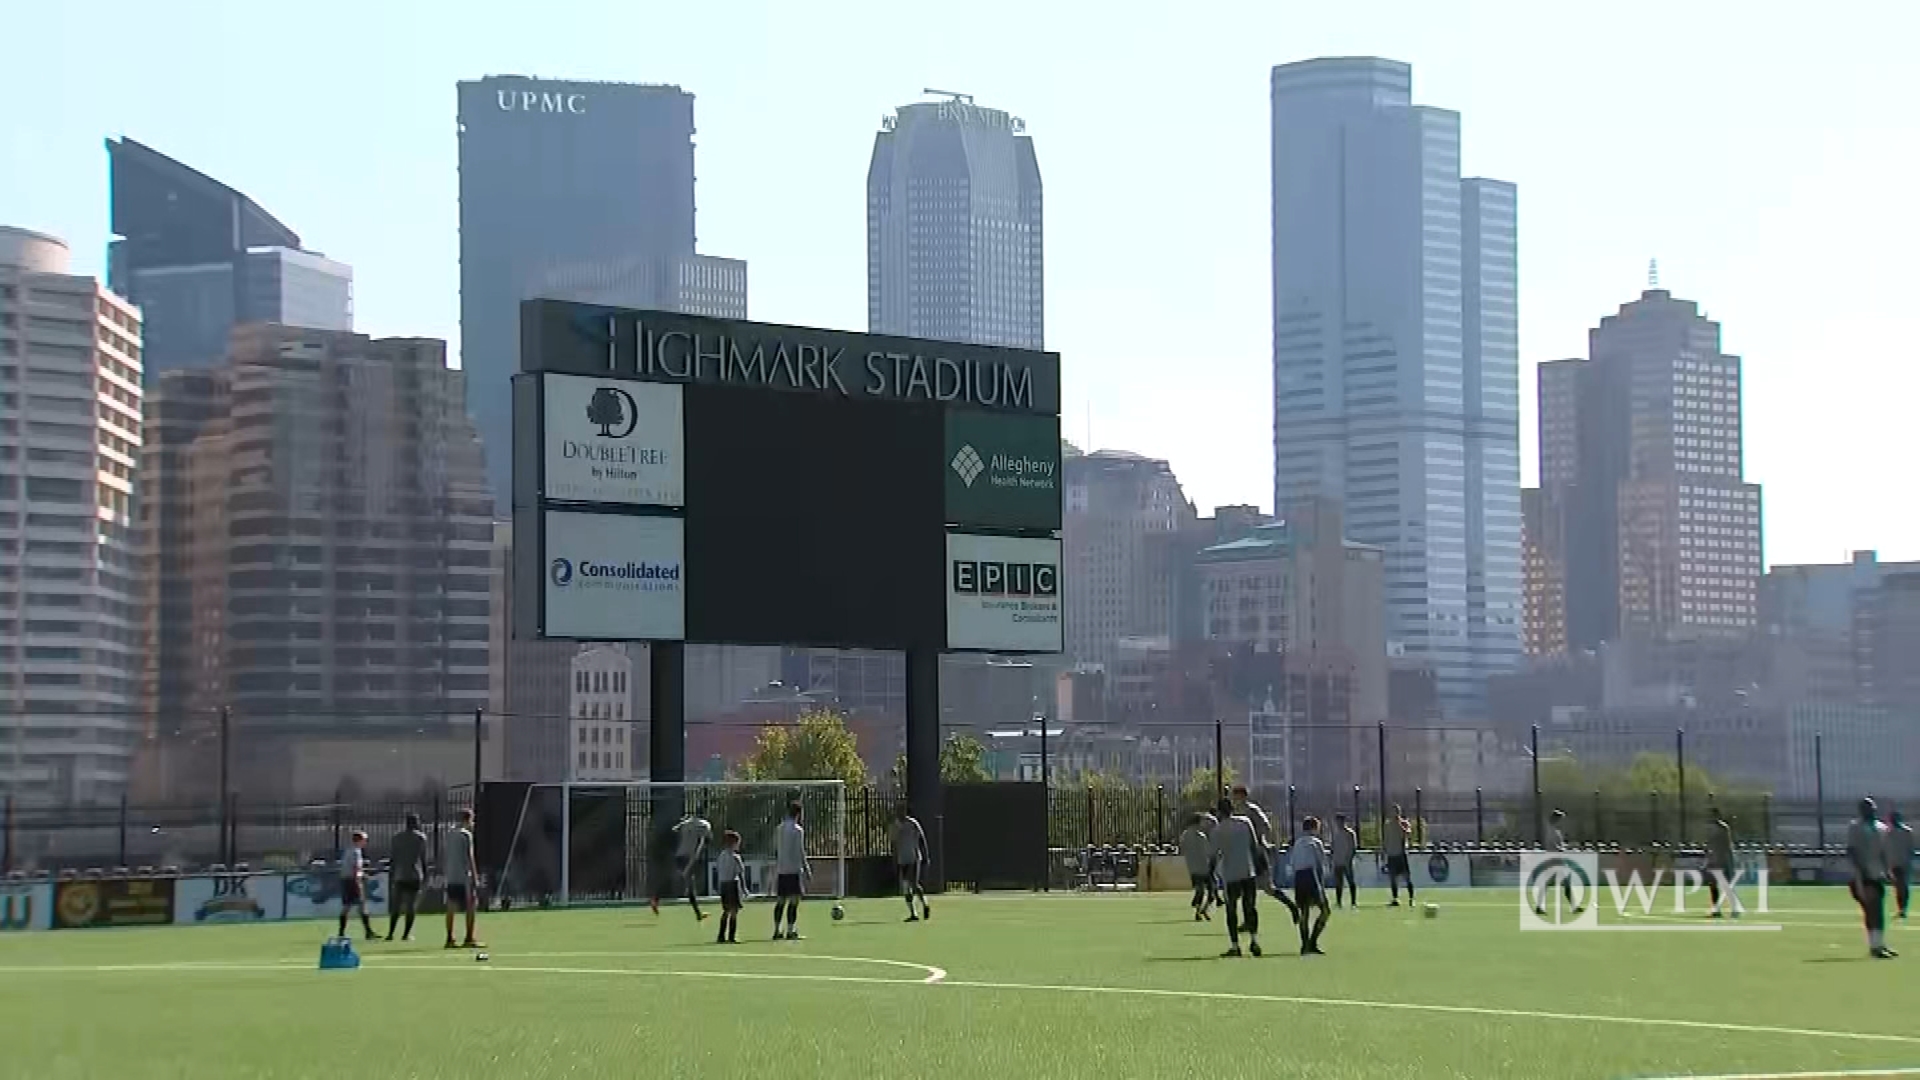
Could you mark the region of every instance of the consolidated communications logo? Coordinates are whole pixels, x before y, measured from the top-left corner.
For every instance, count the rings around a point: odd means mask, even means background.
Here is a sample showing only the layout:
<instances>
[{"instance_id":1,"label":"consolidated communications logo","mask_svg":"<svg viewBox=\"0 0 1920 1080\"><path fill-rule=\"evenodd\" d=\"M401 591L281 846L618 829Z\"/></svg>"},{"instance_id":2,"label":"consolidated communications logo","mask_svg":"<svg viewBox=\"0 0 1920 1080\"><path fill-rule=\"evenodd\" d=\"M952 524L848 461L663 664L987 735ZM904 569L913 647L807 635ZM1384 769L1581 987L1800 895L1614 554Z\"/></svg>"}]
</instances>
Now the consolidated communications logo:
<instances>
[{"instance_id":1,"label":"consolidated communications logo","mask_svg":"<svg viewBox=\"0 0 1920 1080\"><path fill-rule=\"evenodd\" d=\"M552 563L550 570L550 577L554 585L563 587L568 585L572 582L574 575L574 568L572 562L565 558L555 558Z\"/></svg>"},{"instance_id":2,"label":"consolidated communications logo","mask_svg":"<svg viewBox=\"0 0 1920 1080\"><path fill-rule=\"evenodd\" d=\"M971 488L976 479L987 467L971 443L962 446L951 463L951 466L958 475L966 487Z\"/></svg>"},{"instance_id":3,"label":"consolidated communications logo","mask_svg":"<svg viewBox=\"0 0 1920 1080\"><path fill-rule=\"evenodd\" d=\"M623 563L601 563L582 559L577 562L564 558L555 558L550 566L550 579L555 586L564 588L573 585L577 577L582 588L610 588L625 591L664 592L678 589L681 577L681 565L677 562L630 561Z\"/></svg>"}]
</instances>

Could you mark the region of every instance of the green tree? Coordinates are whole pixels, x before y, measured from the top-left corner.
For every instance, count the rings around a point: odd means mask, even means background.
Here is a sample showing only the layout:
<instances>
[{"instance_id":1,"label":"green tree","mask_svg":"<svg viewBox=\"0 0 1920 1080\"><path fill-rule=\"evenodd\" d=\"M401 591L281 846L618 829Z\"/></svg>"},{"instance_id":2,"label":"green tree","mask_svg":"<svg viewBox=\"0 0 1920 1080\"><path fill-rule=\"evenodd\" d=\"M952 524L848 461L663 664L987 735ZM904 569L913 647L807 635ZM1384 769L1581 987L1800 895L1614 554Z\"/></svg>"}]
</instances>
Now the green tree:
<instances>
[{"instance_id":1,"label":"green tree","mask_svg":"<svg viewBox=\"0 0 1920 1080\"><path fill-rule=\"evenodd\" d=\"M957 732L949 735L942 745L940 756L940 770L942 782L950 784L989 782L992 778L985 765L985 746L970 733Z\"/></svg>"},{"instance_id":2,"label":"green tree","mask_svg":"<svg viewBox=\"0 0 1920 1080\"><path fill-rule=\"evenodd\" d=\"M841 779L851 786L866 784L867 769L858 752L857 742L842 716L830 711L816 710L805 713L793 724L769 726L761 731L754 748L743 764L743 779L759 781L790 779Z\"/></svg>"},{"instance_id":3,"label":"green tree","mask_svg":"<svg viewBox=\"0 0 1920 1080\"><path fill-rule=\"evenodd\" d=\"M1208 768L1195 768L1181 789L1179 799L1182 807L1190 809L1209 809L1215 804L1225 788L1230 788L1238 779L1237 773L1230 763L1225 766L1223 781L1217 780L1215 770Z\"/></svg>"}]
</instances>

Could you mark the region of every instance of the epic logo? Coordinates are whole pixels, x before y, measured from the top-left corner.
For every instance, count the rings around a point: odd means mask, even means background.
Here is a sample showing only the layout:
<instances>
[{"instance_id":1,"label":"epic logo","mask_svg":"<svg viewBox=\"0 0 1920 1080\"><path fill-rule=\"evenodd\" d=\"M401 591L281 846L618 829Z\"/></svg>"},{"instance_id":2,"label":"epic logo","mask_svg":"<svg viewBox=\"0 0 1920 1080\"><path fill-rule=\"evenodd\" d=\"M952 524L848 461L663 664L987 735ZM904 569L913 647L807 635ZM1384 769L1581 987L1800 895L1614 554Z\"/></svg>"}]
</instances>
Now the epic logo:
<instances>
[{"instance_id":1,"label":"epic logo","mask_svg":"<svg viewBox=\"0 0 1920 1080\"><path fill-rule=\"evenodd\" d=\"M1058 595L1057 566L1051 563L1039 563L955 560L952 565L952 588L954 592L968 595L1053 597Z\"/></svg>"}]
</instances>

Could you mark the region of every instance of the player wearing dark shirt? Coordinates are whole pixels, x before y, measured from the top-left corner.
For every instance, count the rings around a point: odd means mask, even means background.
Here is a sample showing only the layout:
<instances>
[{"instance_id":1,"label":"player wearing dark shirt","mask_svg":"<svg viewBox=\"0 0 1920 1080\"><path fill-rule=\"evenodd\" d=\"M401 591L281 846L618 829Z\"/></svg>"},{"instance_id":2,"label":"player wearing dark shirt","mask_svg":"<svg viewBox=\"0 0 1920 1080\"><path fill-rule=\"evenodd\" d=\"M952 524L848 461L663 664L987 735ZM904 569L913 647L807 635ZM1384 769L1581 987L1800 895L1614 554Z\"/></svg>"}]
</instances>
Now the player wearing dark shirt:
<instances>
[{"instance_id":1,"label":"player wearing dark shirt","mask_svg":"<svg viewBox=\"0 0 1920 1080\"><path fill-rule=\"evenodd\" d=\"M1898 955L1885 942L1885 911L1886 885L1888 878L1886 829L1878 820L1876 803L1870 797L1859 803L1859 816L1848 829L1847 849L1852 871L1850 890L1862 910L1871 956L1878 959L1887 959Z\"/></svg>"},{"instance_id":2,"label":"player wearing dark shirt","mask_svg":"<svg viewBox=\"0 0 1920 1080\"><path fill-rule=\"evenodd\" d=\"M418 897L428 874L428 844L418 815L410 813L406 818L405 828L394 835L390 843L389 854L391 869L388 941L392 941L401 916L406 917L401 940L411 941L417 910Z\"/></svg>"}]
</instances>

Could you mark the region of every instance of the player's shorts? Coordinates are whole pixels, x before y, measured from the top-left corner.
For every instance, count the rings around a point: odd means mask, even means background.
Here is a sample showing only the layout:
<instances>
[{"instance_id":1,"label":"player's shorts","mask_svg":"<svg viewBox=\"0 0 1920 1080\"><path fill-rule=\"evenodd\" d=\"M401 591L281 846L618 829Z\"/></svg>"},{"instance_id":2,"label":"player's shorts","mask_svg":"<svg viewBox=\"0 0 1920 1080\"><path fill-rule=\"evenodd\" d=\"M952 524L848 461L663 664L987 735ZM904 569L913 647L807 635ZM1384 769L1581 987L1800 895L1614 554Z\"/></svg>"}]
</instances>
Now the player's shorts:
<instances>
[{"instance_id":1,"label":"player's shorts","mask_svg":"<svg viewBox=\"0 0 1920 1080\"><path fill-rule=\"evenodd\" d=\"M392 883L392 906L397 910L404 911L412 907L417 901L421 886L420 881L411 881L397 880Z\"/></svg>"},{"instance_id":2,"label":"player's shorts","mask_svg":"<svg viewBox=\"0 0 1920 1080\"><path fill-rule=\"evenodd\" d=\"M739 884L736 880L722 884L720 891L720 899L723 910L730 911L737 911L741 909L742 903Z\"/></svg>"},{"instance_id":3,"label":"player's shorts","mask_svg":"<svg viewBox=\"0 0 1920 1080\"><path fill-rule=\"evenodd\" d=\"M903 888L918 888L921 881L921 864L917 862L897 864L898 879Z\"/></svg>"},{"instance_id":4,"label":"player's shorts","mask_svg":"<svg viewBox=\"0 0 1920 1080\"><path fill-rule=\"evenodd\" d=\"M1196 889L1210 889L1213 883L1211 875L1204 873L1190 873L1190 884Z\"/></svg>"},{"instance_id":5,"label":"player's shorts","mask_svg":"<svg viewBox=\"0 0 1920 1080\"><path fill-rule=\"evenodd\" d=\"M1402 877L1411 877L1409 860L1407 854L1389 855L1386 860L1386 873Z\"/></svg>"},{"instance_id":6,"label":"player's shorts","mask_svg":"<svg viewBox=\"0 0 1920 1080\"><path fill-rule=\"evenodd\" d=\"M361 881L356 878L342 878L340 883L343 907L350 907L363 902L363 887Z\"/></svg>"},{"instance_id":7,"label":"player's shorts","mask_svg":"<svg viewBox=\"0 0 1920 1080\"><path fill-rule=\"evenodd\" d=\"M445 888L446 909L454 911L464 911L469 908L472 900L469 887L465 884L457 883L448 883Z\"/></svg>"},{"instance_id":8,"label":"player's shorts","mask_svg":"<svg viewBox=\"0 0 1920 1080\"><path fill-rule=\"evenodd\" d=\"M776 895L777 899L799 898L803 896L801 874L781 874L777 876L776 887Z\"/></svg>"},{"instance_id":9,"label":"player's shorts","mask_svg":"<svg viewBox=\"0 0 1920 1080\"><path fill-rule=\"evenodd\" d=\"M1321 903L1323 899L1323 892L1318 874L1311 870L1296 870L1293 876L1293 898L1297 904L1303 907Z\"/></svg>"}]
</instances>

